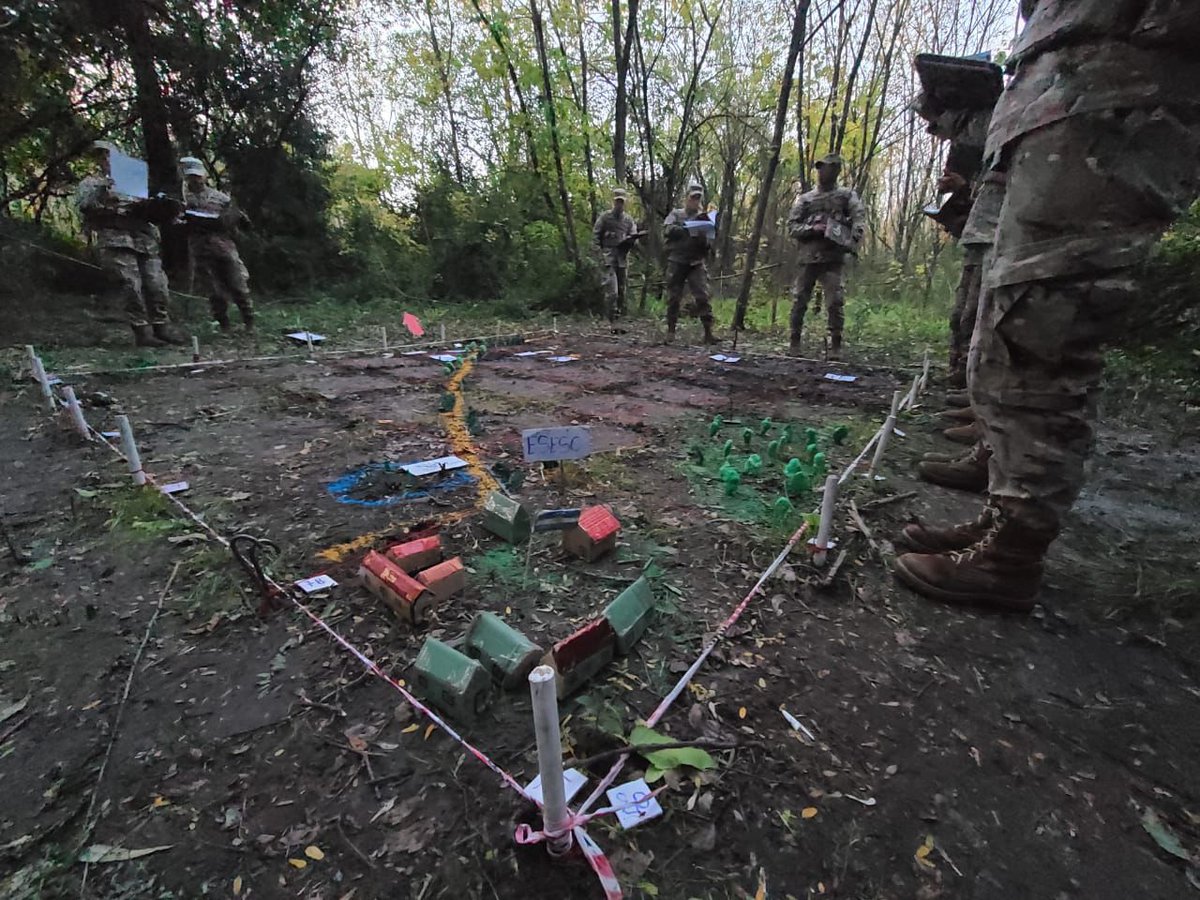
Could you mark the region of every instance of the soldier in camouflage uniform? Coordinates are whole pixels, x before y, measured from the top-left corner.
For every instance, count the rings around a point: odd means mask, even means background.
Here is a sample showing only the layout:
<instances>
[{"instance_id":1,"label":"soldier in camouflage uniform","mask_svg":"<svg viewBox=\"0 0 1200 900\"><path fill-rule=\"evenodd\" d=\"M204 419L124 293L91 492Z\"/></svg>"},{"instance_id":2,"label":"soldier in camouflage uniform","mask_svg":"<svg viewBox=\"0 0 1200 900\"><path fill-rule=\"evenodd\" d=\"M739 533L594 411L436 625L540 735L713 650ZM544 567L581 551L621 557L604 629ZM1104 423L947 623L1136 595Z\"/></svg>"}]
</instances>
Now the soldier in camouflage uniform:
<instances>
[{"instance_id":1,"label":"soldier in camouflage uniform","mask_svg":"<svg viewBox=\"0 0 1200 900\"><path fill-rule=\"evenodd\" d=\"M979 412L984 440L993 453L989 469L989 505L977 522L945 528L908 526L906 540L925 549L896 559L896 574L917 591L942 601L1024 611L1032 608L1042 579L1044 556L1080 490L1093 436L1092 421L1102 366L1101 346L1121 333L1123 317L1138 306L1138 270L1153 244L1200 193L1200 61L1200 4L1192 0L1022 0L1028 21L1011 57L1015 72L994 113L988 140L989 159L1007 174L1007 189L968 364L971 401Z\"/></svg>"},{"instance_id":2,"label":"soldier in camouflage uniform","mask_svg":"<svg viewBox=\"0 0 1200 900\"><path fill-rule=\"evenodd\" d=\"M711 344L719 342L712 332L713 322L706 264L715 228L685 226L684 222L700 222L707 218L703 203L703 192L699 185L691 184L683 208L673 210L664 220L664 237L667 245L668 259L666 284L668 299L667 318L669 342L674 340L684 287L688 287L694 299L696 314L704 327L704 343Z\"/></svg>"},{"instance_id":3,"label":"soldier in camouflage uniform","mask_svg":"<svg viewBox=\"0 0 1200 900\"><path fill-rule=\"evenodd\" d=\"M830 357L834 358L840 353L844 320L844 263L846 256L857 251L865 232L865 209L856 192L837 183L843 162L838 154L830 154L815 162L819 186L797 198L790 211L788 219L788 234L797 241L799 269L793 291L790 350L795 355L800 354L804 319L815 284L821 283L827 309Z\"/></svg>"},{"instance_id":4,"label":"soldier in camouflage uniform","mask_svg":"<svg viewBox=\"0 0 1200 900\"><path fill-rule=\"evenodd\" d=\"M606 295L608 319L615 329L617 320L625 314L627 285L628 255L637 236L637 225L625 210L626 202L626 191L617 188L612 195L612 208L600 214L595 221L593 232L594 243L602 256L603 283Z\"/></svg>"},{"instance_id":5,"label":"soldier in camouflage uniform","mask_svg":"<svg viewBox=\"0 0 1200 900\"><path fill-rule=\"evenodd\" d=\"M233 236L235 230L246 218L236 206L229 195L208 185L206 170L202 161L194 157L185 157L181 159L185 181L186 218L189 228L189 247L193 265L206 275L210 288L210 303L212 314L223 332L231 328L227 307L232 300L238 307L246 330L253 331L254 313L248 286L248 273L240 258Z\"/></svg>"},{"instance_id":6,"label":"soldier in camouflage uniform","mask_svg":"<svg viewBox=\"0 0 1200 900\"><path fill-rule=\"evenodd\" d=\"M120 282L123 303L138 346L151 347L186 343L186 338L171 327L168 312L168 285L159 254L159 234L156 226L140 216L136 204L116 193L109 169L109 152L117 149L110 142L96 141L90 150L97 170L82 180L76 189L76 202L83 219L85 230L92 236L103 268Z\"/></svg>"}]
</instances>

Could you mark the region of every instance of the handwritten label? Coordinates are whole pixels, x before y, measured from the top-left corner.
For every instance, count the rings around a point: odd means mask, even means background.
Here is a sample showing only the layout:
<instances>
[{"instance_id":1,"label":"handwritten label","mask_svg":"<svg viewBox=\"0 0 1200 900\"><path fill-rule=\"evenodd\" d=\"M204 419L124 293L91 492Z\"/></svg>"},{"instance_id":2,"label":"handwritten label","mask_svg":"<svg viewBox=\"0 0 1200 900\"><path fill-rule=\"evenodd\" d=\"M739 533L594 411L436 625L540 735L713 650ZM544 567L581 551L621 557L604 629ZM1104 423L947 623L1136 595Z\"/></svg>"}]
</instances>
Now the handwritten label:
<instances>
[{"instance_id":1,"label":"handwritten label","mask_svg":"<svg viewBox=\"0 0 1200 900\"><path fill-rule=\"evenodd\" d=\"M317 576L301 580L295 582L296 587L307 594L309 594L335 587L337 583L334 579L327 575L322 574Z\"/></svg>"},{"instance_id":2,"label":"handwritten label","mask_svg":"<svg viewBox=\"0 0 1200 900\"><path fill-rule=\"evenodd\" d=\"M525 462L538 461L572 460L584 458L590 454L592 445L590 429L584 426L567 426L561 427L538 429L528 429L521 431Z\"/></svg>"},{"instance_id":3,"label":"handwritten label","mask_svg":"<svg viewBox=\"0 0 1200 900\"><path fill-rule=\"evenodd\" d=\"M644 779L638 779L608 790L607 795L611 805L616 809L616 814L622 827L628 829L645 821L662 815L663 811Z\"/></svg>"},{"instance_id":4,"label":"handwritten label","mask_svg":"<svg viewBox=\"0 0 1200 900\"><path fill-rule=\"evenodd\" d=\"M570 803L572 799L587 782L587 777L576 769L568 769L563 771L563 782L566 802ZM540 774L525 787L526 792L530 795L539 803L544 803Z\"/></svg>"},{"instance_id":5,"label":"handwritten label","mask_svg":"<svg viewBox=\"0 0 1200 900\"><path fill-rule=\"evenodd\" d=\"M179 481L163 485L160 489L162 493L169 495L186 491L191 487L188 481Z\"/></svg>"},{"instance_id":6,"label":"handwritten label","mask_svg":"<svg viewBox=\"0 0 1200 900\"><path fill-rule=\"evenodd\" d=\"M406 464L399 466L400 470L410 475L418 477L460 469L469 466L466 461L454 455L435 459Z\"/></svg>"}]
</instances>

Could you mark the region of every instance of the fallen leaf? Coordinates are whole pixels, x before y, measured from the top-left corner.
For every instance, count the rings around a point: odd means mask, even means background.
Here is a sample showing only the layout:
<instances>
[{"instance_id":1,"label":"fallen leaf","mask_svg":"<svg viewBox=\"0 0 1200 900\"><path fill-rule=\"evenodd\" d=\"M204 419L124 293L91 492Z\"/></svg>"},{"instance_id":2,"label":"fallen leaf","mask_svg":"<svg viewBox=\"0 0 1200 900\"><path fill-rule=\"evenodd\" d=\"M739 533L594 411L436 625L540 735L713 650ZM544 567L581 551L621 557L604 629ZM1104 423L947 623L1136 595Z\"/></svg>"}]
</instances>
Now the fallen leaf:
<instances>
[{"instance_id":1,"label":"fallen leaf","mask_svg":"<svg viewBox=\"0 0 1200 900\"><path fill-rule=\"evenodd\" d=\"M810 806L803 809L801 815L803 819L811 819L816 817L819 811L818 808Z\"/></svg>"},{"instance_id":2,"label":"fallen leaf","mask_svg":"<svg viewBox=\"0 0 1200 900\"><path fill-rule=\"evenodd\" d=\"M435 724L429 724L425 730L423 739L427 741L436 728Z\"/></svg>"},{"instance_id":3,"label":"fallen leaf","mask_svg":"<svg viewBox=\"0 0 1200 900\"><path fill-rule=\"evenodd\" d=\"M304 852L306 857L312 860L318 861L323 860L325 855L322 850L314 845L307 846Z\"/></svg>"},{"instance_id":4,"label":"fallen leaf","mask_svg":"<svg viewBox=\"0 0 1200 900\"><path fill-rule=\"evenodd\" d=\"M740 707L738 713L739 719L745 719L747 714L747 709L744 707Z\"/></svg>"},{"instance_id":5,"label":"fallen leaf","mask_svg":"<svg viewBox=\"0 0 1200 900\"><path fill-rule=\"evenodd\" d=\"M232 886L232 890L235 896L240 895L244 881L240 875L234 878Z\"/></svg>"},{"instance_id":6,"label":"fallen leaf","mask_svg":"<svg viewBox=\"0 0 1200 900\"><path fill-rule=\"evenodd\" d=\"M101 699L97 699L81 707L81 711L89 711L96 708L101 704L102 700Z\"/></svg>"},{"instance_id":7,"label":"fallen leaf","mask_svg":"<svg viewBox=\"0 0 1200 900\"><path fill-rule=\"evenodd\" d=\"M1152 837L1159 847L1170 854L1186 861L1190 861L1191 857L1178 838L1159 818L1156 812L1151 808L1147 807L1141 818L1142 827Z\"/></svg>"},{"instance_id":8,"label":"fallen leaf","mask_svg":"<svg viewBox=\"0 0 1200 900\"><path fill-rule=\"evenodd\" d=\"M22 699L4 707L0 707L0 724L16 715L25 709L31 696L28 694Z\"/></svg>"},{"instance_id":9,"label":"fallen leaf","mask_svg":"<svg viewBox=\"0 0 1200 900\"><path fill-rule=\"evenodd\" d=\"M131 849L102 844L93 844L84 849L77 858L79 862L99 864L104 863L126 861L146 856L155 853L171 849L174 845L164 845L146 848Z\"/></svg>"},{"instance_id":10,"label":"fallen leaf","mask_svg":"<svg viewBox=\"0 0 1200 900\"><path fill-rule=\"evenodd\" d=\"M649 761L651 765L645 776L648 783L658 779L665 771L683 766L704 770L716 768L717 763L707 752L699 748L678 748L659 751L642 751L642 755ZM674 739L639 724L632 731L629 738L629 744L639 744L673 743Z\"/></svg>"},{"instance_id":11,"label":"fallen leaf","mask_svg":"<svg viewBox=\"0 0 1200 900\"><path fill-rule=\"evenodd\" d=\"M170 805L170 801L161 796L156 796L152 803L152 808L156 809Z\"/></svg>"},{"instance_id":12,"label":"fallen leaf","mask_svg":"<svg viewBox=\"0 0 1200 900\"><path fill-rule=\"evenodd\" d=\"M406 734L411 733L416 731L420 728L419 724L413 724L401 730L401 734Z\"/></svg>"},{"instance_id":13,"label":"fallen leaf","mask_svg":"<svg viewBox=\"0 0 1200 900\"><path fill-rule=\"evenodd\" d=\"M231 501L238 502L250 499L253 495L248 492L240 491L229 494L226 499Z\"/></svg>"},{"instance_id":14,"label":"fallen leaf","mask_svg":"<svg viewBox=\"0 0 1200 900\"><path fill-rule=\"evenodd\" d=\"M914 856L917 862L924 867L932 869L937 867L927 859L936 845L932 835L927 835L922 843L915 852Z\"/></svg>"},{"instance_id":15,"label":"fallen leaf","mask_svg":"<svg viewBox=\"0 0 1200 900\"><path fill-rule=\"evenodd\" d=\"M307 866L307 862L305 860L296 858L288 858L287 863L297 869L303 869Z\"/></svg>"}]
</instances>

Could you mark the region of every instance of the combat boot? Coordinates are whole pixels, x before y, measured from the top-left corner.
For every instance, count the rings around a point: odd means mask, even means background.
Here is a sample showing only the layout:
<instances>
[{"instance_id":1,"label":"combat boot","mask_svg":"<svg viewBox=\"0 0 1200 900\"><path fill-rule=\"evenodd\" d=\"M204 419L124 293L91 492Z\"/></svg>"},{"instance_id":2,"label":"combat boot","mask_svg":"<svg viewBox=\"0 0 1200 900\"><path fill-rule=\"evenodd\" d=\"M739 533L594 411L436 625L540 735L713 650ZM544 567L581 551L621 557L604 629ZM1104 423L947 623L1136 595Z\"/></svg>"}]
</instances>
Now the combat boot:
<instances>
[{"instance_id":1,"label":"combat boot","mask_svg":"<svg viewBox=\"0 0 1200 900\"><path fill-rule=\"evenodd\" d=\"M168 323L160 323L153 325L153 334L159 341L170 344L183 345L189 342L187 337Z\"/></svg>"},{"instance_id":2,"label":"combat boot","mask_svg":"<svg viewBox=\"0 0 1200 900\"><path fill-rule=\"evenodd\" d=\"M255 331L255 321L254 312L243 309L241 313L244 331L248 334L253 334Z\"/></svg>"},{"instance_id":3,"label":"combat boot","mask_svg":"<svg viewBox=\"0 0 1200 900\"><path fill-rule=\"evenodd\" d=\"M840 334L831 334L830 341L827 353L827 359L831 361L837 361L841 359L842 343L842 339Z\"/></svg>"},{"instance_id":4,"label":"combat boot","mask_svg":"<svg viewBox=\"0 0 1200 900\"><path fill-rule=\"evenodd\" d=\"M970 406L971 404L968 391L964 390L956 390L952 391L948 391L946 395L946 403L948 407L960 408Z\"/></svg>"},{"instance_id":5,"label":"combat boot","mask_svg":"<svg viewBox=\"0 0 1200 900\"><path fill-rule=\"evenodd\" d=\"M906 524L895 542L897 547L920 554L937 554L958 551L964 551L985 538L992 523L993 509L987 505L978 518L970 522L941 527L925 525L919 521Z\"/></svg>"},{"instance_id":6,"label":"combat boot","mask_svg":"<svg viewBox=\"0 0 1200 900\"><path fill-rule=\"evenodd\" d=\"M712 345L720 343L720 339L713 334L713 324L712 319L707 318L701 321L704 331L703 342L707 345Z\"/></svg>"},{"instance_id":7,"label":"combat boot","mask_svg":"<svg viewBox=\"0 0 1200 900\"><path fill-rule=\"evenodd\" d=\"M165 342L157 338L149 325L141 325L139 326L133 326L133 330L135 338L135 345L138 347L161 347L166 346Z\"/></svg>"},{"instance_id":8,"label":"combat boot","mask_svg":"<svg viewBox=\"0 0 1200 900\"><path fill-rule=\"evenodd\" d=\"M924 481L949 488L976 493L985 493L988 486L988 461L992 453L981 444L977 444L972 450L966 454L948 461L925 458L918 465L918 475Z\"/></svg>"},{"instance_id":9,"label":"combat boot","mask_svg":"<svg viewBox=\"0 0 1200 900\"><path fill-rule=\"evenodd\" d=\"M957 443L973 445L978 442L981 435L977 422L973 422L968 424L950 427L942 431L943 435L948 439Z\"/></svg>"},{"instance_id":10,"label":"combat boot","mask_svg":"<svg viewBox=\"0 0 1200 900\"><path fill-rule=\"evenodd\" d=\"M940 415L944 418L963 424L971 423L975 421L977 417L973 408L969 406L965 407L949 409L943 411Z\"/></svg>"},{"instance_id":11,"label":"combat boot","mask_svg":"<svg viewBox=\"0 0 1200 900\"><path fill-rule=\"evenodd\" d=\"M1027 612L1032 609L1043 575L1043 563L1046 551L1057 535L1057 516L1036 501L994 498L992 520L983 538L963 551L938 554L907 553L897 558L894 565L895 574L906 585L926 597L955 605L977 605L996 610Z\"/></svg>"},{"instance_id":12,"label":"combat boot","mask_svg":"<svg viewBox=\"0 0 1200 900\"><path fill-rule=\"evenodd\" d=\"M232 330L231 322L227 314L219 314L214 317L219 329L222 333L227 334Z\"/></svg>"},{"instance_id":13,"label":"combat boot","mask_svg":"<svg viewBox=\"0 0 1200 900\"><path fill-rule=\"evenodd\" d=\"M676 338L676 322L668 322L666 340L667 343L674 343Z\"/></svg>"}]
</instances>

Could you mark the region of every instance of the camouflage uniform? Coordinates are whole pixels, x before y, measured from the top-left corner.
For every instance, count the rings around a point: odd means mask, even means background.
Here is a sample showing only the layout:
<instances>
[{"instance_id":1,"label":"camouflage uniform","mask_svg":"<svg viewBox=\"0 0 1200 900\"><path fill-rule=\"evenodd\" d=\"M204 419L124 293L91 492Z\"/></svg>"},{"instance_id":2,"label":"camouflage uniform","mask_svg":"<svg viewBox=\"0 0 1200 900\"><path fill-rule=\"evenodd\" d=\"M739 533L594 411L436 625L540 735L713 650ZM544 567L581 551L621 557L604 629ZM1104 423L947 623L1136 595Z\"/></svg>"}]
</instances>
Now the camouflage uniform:
<instances>
[{"instance_id":1,"label":"camouflage uniform","mask_svg":"<svg viewBox=\"0 0 1200 900\"><path fill-rule=\"evenodd\" d=\"M232 300L238 307L246 324L253 322L253 308L248 286L248 273L240 258L232 233L241 217L228 194L206 185L199 191L185 191L186 209L219 215L221 220L207 231L203 225L194 225L189 232L189 247L194 266L206 274L211 290L210 301L214 318L224 325L228 325L228 304Z\"/></svg>"},{"instance_id":2,"label":"camouflage uniform","mask_svg":"<svg viewBox=\"0 0 1200 900\"><path fill-rule=\"evenodd\" d=\"M865 209L857 193L848 187L840 186L825 192L818 187L799 196L791 208L788 219L788 233L798 244L798 260L800 267L794 284L791 317L792 346L798 345L809 302L815 285L820 281L826 302L831 348L840 347L844 322L844 259L852 250L828 239L813 230L814 225L835 222L850 229L851 238L855 246L861 242L865 228Z\"/></svg>"},{"instance_id":3,"label":"camouflage uniform","mask_svg":"<svg viewBox=\"0 0 1200 900\"><path fill-rule=\"evenodd\" d=\"M632 245L626 241L638 230L632 217L623 211L619 213L610 208L599 215L594 224L593 235L595 244L602 254L603 280L606 295L608 316L611 322L625 313L626 302L628 254Z\"/></svg>"},{"instance_id":4,"label":"camouflage uniform","mask_svg":"<svg viewBox=\"0 0 1200 900\"><path fill-rule=\"evenodd\" d=\"M668 250L668 259L666 285L668 298L667 321L669 329L673 329L678 319L685 284L694 298L696 317L710 329L713 320L707 274L706 260L710 245L709 233L703 230L690 230L680 223L704 218L707 214L703 208L690 215L685 208L672 210L664 221L664 234Z\"/></svg>"},{"instance_id":5,"label":"camouflage uniform","mask_svg":"<svg viewBox=\"0 0 1200 900\"><path fill-rule=\"evenodd\" d=\"M149 325L162 326L168 322L168 285L159 254L159 232L153 224L129 214L113 187L113 181L105 175L91 175L82 180L76 191L76 202L84 221L85 230L92 235L103 267L120 281L123 304L131 325L136 329Z\"/></svg>"},{"instance_id":6,"label":"camouflage uniform","mask_svg":"<svg viewBox=\"0 0 1200 900\"><path fill-rule=\"evenodd\" d=\"M995 110L988 139L988 154L1007 175L1007 188L970 362L970 399L980 414L985 442L992 450L989 491L1028 534L1050 543L1082 486L1084 462L1093 440L1092 421L1102 366L1101 345L1119 334L1123 318L1140 302L1136 269L1157 239L1200 193L1200 63L1194 51L1200 40L1200 2L1182 0L1024 0L1029 20L1013 52L1016 73Z\"/></svg>"}]
</instances>

